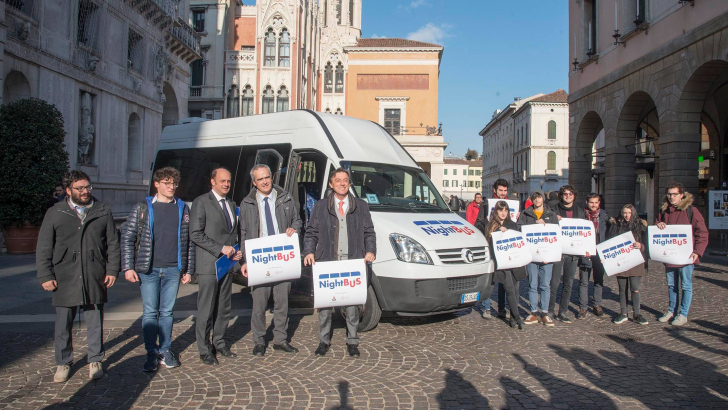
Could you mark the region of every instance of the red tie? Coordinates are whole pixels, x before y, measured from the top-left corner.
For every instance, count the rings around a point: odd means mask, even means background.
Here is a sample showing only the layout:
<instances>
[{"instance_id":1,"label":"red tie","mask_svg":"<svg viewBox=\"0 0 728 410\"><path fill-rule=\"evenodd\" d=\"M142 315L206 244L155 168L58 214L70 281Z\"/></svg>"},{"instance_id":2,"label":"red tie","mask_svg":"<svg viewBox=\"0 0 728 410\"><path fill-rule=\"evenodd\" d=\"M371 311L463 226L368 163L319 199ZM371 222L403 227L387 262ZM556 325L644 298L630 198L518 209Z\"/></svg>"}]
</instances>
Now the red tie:
<instances>
[{"instance_id":1,"label":"red tie","mask_svg":"<svg viewBox=\"0 0 728 410\"><path fill-rule=\"evenodd\" d=\"M345 216L344 215L344 212L343 207L344 203L345 202L341 201L339 203L339 212L341 217Z\"/></svg>"}]
</instances>

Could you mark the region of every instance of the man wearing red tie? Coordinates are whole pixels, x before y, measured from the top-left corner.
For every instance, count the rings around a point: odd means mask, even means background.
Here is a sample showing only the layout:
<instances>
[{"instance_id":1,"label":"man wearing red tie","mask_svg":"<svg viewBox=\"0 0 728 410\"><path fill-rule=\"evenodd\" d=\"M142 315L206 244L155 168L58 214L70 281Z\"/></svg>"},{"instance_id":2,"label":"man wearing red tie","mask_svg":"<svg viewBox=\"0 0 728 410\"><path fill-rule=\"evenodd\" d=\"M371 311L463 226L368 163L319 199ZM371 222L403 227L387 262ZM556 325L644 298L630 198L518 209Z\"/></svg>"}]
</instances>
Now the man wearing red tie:
<instances>
[{"instance_id":1,"label":"man wearing red tie","mask_svg":"<svg viewBox=\"0 0 728 410\"><path fill-rule=\"evenodd\" d=\"M309 266L317 262L354 259L365 259L369 264L375 260L376 248L376 237L370 213L366 202L353 196L349 191L351 183L349 171L339 167L329 177L329 187L334 191L324 200L316 202L305 234L303 256L304 254L304 265ZM359 322L359 306L347 306L346 311L347 333L347 350L350 357L359 357L357 329ZM319 312L319 345L315 352L316 356L324 356L329 349L331 337L332 308L321 308Z\"/></svg>"}]
</instances>

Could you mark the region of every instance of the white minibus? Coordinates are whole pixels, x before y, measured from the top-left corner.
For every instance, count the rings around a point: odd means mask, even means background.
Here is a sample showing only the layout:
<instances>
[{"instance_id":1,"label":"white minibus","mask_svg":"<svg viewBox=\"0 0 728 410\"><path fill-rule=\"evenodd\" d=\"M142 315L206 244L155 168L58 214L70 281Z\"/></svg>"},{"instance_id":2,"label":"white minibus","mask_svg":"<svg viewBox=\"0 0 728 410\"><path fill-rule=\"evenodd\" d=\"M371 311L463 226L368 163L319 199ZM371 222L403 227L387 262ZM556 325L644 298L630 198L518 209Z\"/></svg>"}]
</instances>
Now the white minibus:
<instances>
[{"instance_id":1,"label":"white minibus","mask_svg":"<svg viewBox=\"0 0 728 410\"><path fill-rule=\"evenodd\" d=\"M188 203L210 189L210 175L212 168L225 167L232 172L231 198L239 205L252 187L249 172L255 164L266 164L272 169L274 182L290 192L295 199L305 226L313 203L326 197L330 172L341 166L351 172L353 194L368 202L376 233L378 253L369 273L368 301L361 309L360 331L375 328L383 311L405 316L429 315L456 311L470 307L491 295L493 266L484 236L460 216L452 212L426 174L394 137L378 124L365 120L304 110L285 112L211 121L190 122L167 127L163 130L153 170L170 165L181 171L181 182L176 194ZM293 287L312 293L311 268L307 268Z\"/></svg>"}]
</instances>

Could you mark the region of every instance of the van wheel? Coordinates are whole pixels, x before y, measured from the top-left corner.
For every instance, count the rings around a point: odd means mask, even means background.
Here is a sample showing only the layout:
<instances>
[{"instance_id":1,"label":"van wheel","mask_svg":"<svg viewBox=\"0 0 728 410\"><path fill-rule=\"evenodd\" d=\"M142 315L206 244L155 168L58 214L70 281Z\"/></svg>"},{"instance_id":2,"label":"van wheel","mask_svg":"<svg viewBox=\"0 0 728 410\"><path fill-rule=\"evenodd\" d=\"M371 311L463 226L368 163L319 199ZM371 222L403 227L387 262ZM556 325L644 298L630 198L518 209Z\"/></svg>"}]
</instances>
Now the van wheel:
<instances>
[{"instance_id":1,"label":"van wheel","mask_svg":"<svg viewBox=\"0 0 728 410\"><path fill-rule=\"evenodd\" d=\"M368 286L366 303L360 309L360 319L358 327L358 332L365 332L374 329L378 324L381 317L382 311L377 299L376 294L372 286Z\"/></svg>"}]
</instances>

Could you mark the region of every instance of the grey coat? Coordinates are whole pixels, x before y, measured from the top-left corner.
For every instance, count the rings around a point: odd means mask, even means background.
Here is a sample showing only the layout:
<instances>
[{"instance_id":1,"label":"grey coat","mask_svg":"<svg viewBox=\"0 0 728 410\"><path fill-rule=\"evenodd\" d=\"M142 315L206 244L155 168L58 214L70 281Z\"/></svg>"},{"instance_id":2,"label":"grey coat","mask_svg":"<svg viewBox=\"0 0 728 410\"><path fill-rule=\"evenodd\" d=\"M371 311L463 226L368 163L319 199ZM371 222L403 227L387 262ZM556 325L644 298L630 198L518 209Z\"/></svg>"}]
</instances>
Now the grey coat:
<instances>
[{"instance_id":1,"label":"grey coat","mask_svg":"<svg viewBox=\"0 0 728 410\"><path fill-rule=\"evenodd\" d=\"M216 275L215 263L222 254L223 246L235 246L238 242L238 234L237 219L235 215L236 205L234 201L227 199L227 205L234 215L232 220L233 226L229 231L221 206L211 191L197 197L192 203L190 218L190 239L196 245L195 252L195 274L200 275ZM240 268L236 264L235 271Z\"/></svg>"},{"instance_id":2,"label":"grey coat","mask_svg":"<svg viewBox=\"0 0 728 410\"><path fill-rule=\"evenodd\" d=\"M337 247L339 230L338 225L339 219L336 214L334 202L334 194L332 191L326 199L318 201L315 205L305 234L303 256L314 254L315 261L336 261L338 252ZM370 212L367 203L349 193L349 206L346 216L348 243L348 259L362 259L368 251L376 254L376 236Z\"/></svg>"},{"instance_id":3,"label":"grey coat","mask_svg":"<svg viewBox=\"0 0 728 410\"><path fill-rule=\"evenodd\" d=\"M41 284L55 279L58 288L53 292L52 305L62 307L71 307L92 304L102 304L107 302L107 289L104 284L105 276L117 277L120 269L120 254L119 239L110 208L95 199L83 223L67 201L58 202L47 211L39 232L36 254L37 278Z\"/></svg>"},{"instance_id":4,"label":"grey coat","mask_svg":"<svg viewBox=\"0 0 728 410\"><path fill-rule=\"evenodd\" d=\"M240 209L239 218L239 227L240 249L245 259L245 240L259 238L261 234L260 221L260 217L257 198L256 199L257 190L253 189L248 196L243 199ZM289 227L294 229L300 233L302 225L302 221L295 204L290 194L277 185L273 185L276 192L276 199L274 211L279 233L284 233Z\"/></svg>"}]
</instances>

